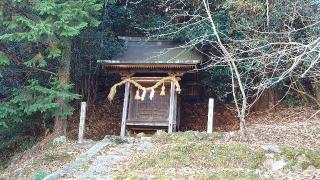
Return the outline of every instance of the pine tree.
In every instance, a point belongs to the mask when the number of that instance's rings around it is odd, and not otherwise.
[[[96,27],[100,23],[97,18],[102,7],[102,4],[97,0],[12,0],[2,0],[0,3],[0,42],[15,43],[27,43],[31,46],[33,51],[28,55],[34,57],[23,61],[25,65],[31,68],[41,68],[46,67],[49,63],[58,64],[56,75],[61,84],[67,85],[69,83],[71,50],[71,39],[79,34],[85,27]],[[56,115],[54,130],[59,133],[63,132],[63,126],[65,120],[65,116]],[[10,54],[0,50],[0,65],[7,65],[14,56],[14,52]],[[65,110],[66,104],[65,99],[58,96],[57,101],[61,112]]]

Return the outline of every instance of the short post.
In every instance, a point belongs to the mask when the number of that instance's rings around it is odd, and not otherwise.
[[[208,111],[208,120],[207,129],[207,133],[212,133],[213,131],[213,127],[214,111],[214,100],[213,98],[209,98]]]
[[[86,102],[81,102],[81,108],[80,117],[79,130],[78,139],[78,143],[83,143],[83,140],[85,128],[85,123],[86,107]]]
[[[172,133],[173,131],[173,123],[175,114],[174,114],[176,106],[175,105],[175,85],[172,81],[171,83],[170,94],[170,101],[168,123],[169,123],[168,126],[168,133]]]
[[[120,135],[122,138],[125,137],[126,131],[126,123],[128,111],[129,98],[130,90],[130,84],[128,81],[125,85],[125,90],[123,106],[122,116],[121,125],[121,130]]]

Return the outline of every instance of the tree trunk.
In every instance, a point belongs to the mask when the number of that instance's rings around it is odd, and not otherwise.
[[[210,12],[209,3],[205,0],[203,0],[203,4],[205,8],[207,14],[214,34],[217,40],[218,45],[222,51],[224,56],[227,60],[230,67],[230,71],[232,72],[232,78],[234,78],[233,71],[235,75],[235,78],[237,81],[242,98],[242,104],[241,109],[239,108],[237,100],[236,94],[234,91],[233,94],[236,106],[240,120],[240,130],[242,134],[242,138],[246,141],[248,141],[247,131],[246,130],[245,125],[245,121],[246,111],[248,107],[247,104],[247,98],[243,84],[241,80],[241,77],[237,67],[235,61],[227,49],[224,45],[221,40],[217,29]],[[235,86],[234,81],[233,84],[233,92],[234,90],[234,84]]]
[[[313,87],[314,85],[314,90],[315,96],[317,101],[320,102],[320,85],[318,83],[314,83]]]
[[[62,51],[62,55],[61,59],[59,63],[60,63],[58,71],[58,76],[60,83],[64,83],[65,84],[69,83],[70,79],[70,71],[71,51],[71,43],[69,40],[63,47]],[[54,127],[54,133],[61,135],[66,135],[66,118],[62,117],[57,117],[55,118]],[[65,102],[61,99],[59,98],[56,100],[59,105],[60,111],[62,111],[66,106]]]
[[[246,128],[245,122],[245,118],[244,117],[240,117],[240,130],[242,138],[242,140],[246,142],[249,141],[249,140]]]
[[[269,110],[272,112],[275,112],[276,101],[275,98],[276,100],[274,89],[271,87],[270,86],[268,90],[267,90],[269,102],[268,103]]]
[[[311,82],[313,93],[315,95],[311,96],[315,98],[312,100],[315,100],[319,108],[320,108],[320,85],[318,80],[313,79],[312,81],[311,79]]]

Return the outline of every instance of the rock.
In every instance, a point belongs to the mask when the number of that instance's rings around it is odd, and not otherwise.
[[[66,137],[64,136],[58,136],[60,137],[56,137],[55,140],[54,138],[52,142],[55,144],[62,144],[66,142]]]
[[[303,155],[299,155],[297,158],[298,161],[303,161],[301,162],[305,161],[309,161],[308,160],[305,155],[306,154],[301,154]]]
[[[287,163],[282,159],[283,160],[276,161],[272,163],[272,170],[275,171],[279,170],[285,167]]]
[[[266,144],[264,145],[262,145],[261,148],[263,149],[268,153],[280,153],[281,151],[278,145]]]
[[[152,137],[141,137],[141,140],[146,141],[151,141]]]
[[[312,165],[308,166],[308,168],[304,171],[317,171],[317,168],[315,166]]]
[[[264,155],[266,156],[266,157],[270,159],[273,159],[274,157],[274,153],[269,153]]]
[[[166,132],[162,130],[157,130],[155,134],[156,136],[160,136],[166,134]]]
[[[263,179],[271,179],[272,176],[270,175],[272,174],[266,173],[262,175],[263,177]]]
[[[263,166],[267,169],[270,169],[272,167],[273,161],[274,160],[267,158],[269,159],[267,159],[263,162]]]
[[[142,142],[138,147],[138,150],[143,151],[148,150],[146,149],[150,149],[148,148],[153,144],[149,143],[151,142],[146,141]]]
[[[127,137],[127,143],[132,144],[136,142],[136,139],[133,137]]]
[[[141,133],[139,133],[135,136],[140,137],[145,137],[145,135],[142,131]]]

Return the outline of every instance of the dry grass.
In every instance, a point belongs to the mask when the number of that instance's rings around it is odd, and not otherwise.
[[[290,176],[297,177],[305,172],[297,169],[307,169],[310,165],[320,169],[320,116],[315,116],[311,119],[307,120],[316,110],[305,107],[296,107],[292,108],[282,109],[274,113],[268,112],[259,113],[251,115],[248,120],[248,131],[250,142],[246,143],[240,142],[240,131],[226,132],[218,132],[211,134],[196,132],[175,133],[171,134],[163,133],[152,138],[152,145],[151,149],[145,152],[132,150],[131,157],[125,161],[113,167],[110,171],[114,171],[116,179],[136,179],[141,177],[145,178],[152,177],[158,179],[168,179],[172,178],[185,179],[261,179],[261,171],[265,170],[263,163],[266,157],[264,152],[261,150],[260,145],[265,144],[274,144],[281,145],[281,153],[275,154],[275,158],[284,158],[288,164],[285,170],[277,172],[272,178]],[[64,144],[58,145],[51,143],[51,139],[47,139],[39,143],[33,148],[17,157],[5,172],[5,177],[9,177],[12,179],[28,179],[36,174],[40,176],[48,172],[53,172],[92,146],[79,146],[74,142],[70,141]],[[306,156],[304,161],[299,160],[300,156]],[[108,153],[101,151],[101,155]]]
[[[288,164],[282,171],[272,172],[269,178],[286,177],[291,177],[312,178],[319,177],[315,171],[305,170],[312,166],[319,169],[320,157],[320,135],[319,131],[320,127],[320,117],[316,115],[311,119],[307,119],[317,111],[307,107],[292,107],[294,108],[280,109],[276,113],[264,112],[251,115],[248,121],[248,131],[250,142],[242,144],[239,131],[209,134],[197,132],[191,132],[168,134],[163,134],[153,137],[154,146],[150,151],[143,153],[138,153],[127,162],[117,167],[117,173],[116,178],[121,179],[127,179],[146,178],[151,177],[157,179],[172,179],[170,178],[182,179],[263,179],[270,169],[266,169],[265,164],[265,152],[260,149],[261,145],[266,144],[271,144],[280,145],[282,152],[274,154],[276,159],[284,158]],[[302,161],[301,157],[306,157]]]
[[[35,146],[29,150],[16,156],[10,165],[1,175],[6,179],[29,179],[39,173],[39,172],[44,173],[50,173],[55,171],[67,163],[68,163],[77,157],[78,155],[87,150],[93,145],[92,143],[85,145],[79,145],[74,141],[68,141],[62,144],[56,144],[52,143],[53,137],[49,137],[40,142]]]

